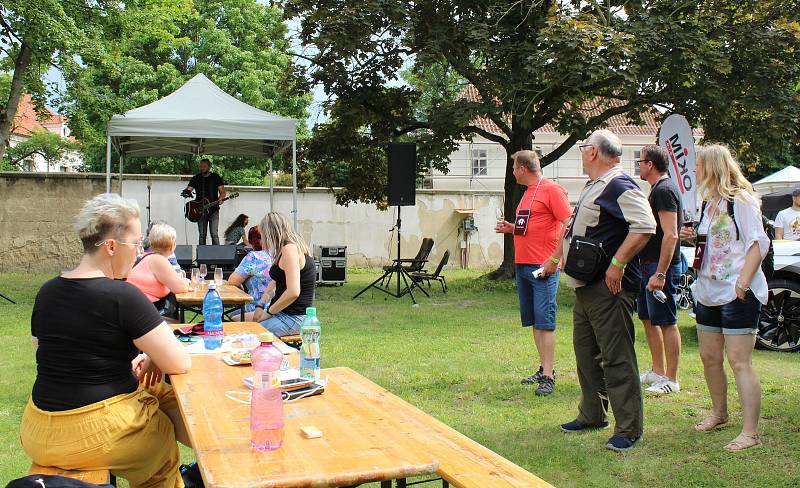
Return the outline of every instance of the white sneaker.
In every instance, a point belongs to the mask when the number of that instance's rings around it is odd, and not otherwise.
[[[663,380],[645,389],[646,392],[653,393],[658,395],[674,393],[680,391],[679,383],[668,379]]]
[[[640,374],[640,381],[642,385],[649,385],[656,384],[668,379],[667,377],[654,373],[651,369],[644,373]]]

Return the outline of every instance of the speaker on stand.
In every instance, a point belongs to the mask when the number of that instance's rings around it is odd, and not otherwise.
[[[415,206],[416,177],[416,143],[389,143],[387,150],[388,156],[388,204],[394,206]]]
[[[397,219],[395,228],[397,229],[397,258],[393,260],[392,266],[385,271],[383,275],[355,295],[353,299],[358,297],[370,288],[375,288],[397,298],[409,293],[414,305],[417,304],[410,286],[414,281],[402,265],[401,252],[401,206],[415,206],[416,174],[417,159],[415,143],[393,142],[388,144],[387,150],[388,162],[388,174],[387,185],[388,203],[397,207]],[[396,279],[396,291],[390,290],[392,278]],[[387,288],[376,285],[383,282],[387,280]],[[427,293],[423,288],[419,288],[427,297]],[[404,284],[401,289],[401,279]]]

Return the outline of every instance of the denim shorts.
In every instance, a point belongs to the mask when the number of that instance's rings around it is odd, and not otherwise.
[[[706,306],[698,302],[695,310],[696,314],[697,330],[705,332],[720,333],[726,335],[737,335],[756,334],[760,316],[761,304],[752,291],[748,290],[744,299],[735,298],[732,302],[718,306]]]
[[[559,271],[546,278],[534,278],[531,273],[542,266],[537,264],[516,264],[516,285],[519,299],[521,324],[524,328],[532,326],[539,330],[555,330],[556,324],[556,297],[559,281]]]
[[[641,280],[640,289],[636,303],[639,320],[649,320],[653,326],[671,326],[677,324],[677,308],[676,304],[677,290],[681,276],[681,262],[668,266],[663,290],[667,300],[663,303],[656,299],[652,292],[645,289],[651,276],[656,273],[658,263],[641,263]]]
[[[277,338],[299,334],[300,332],[300,327],[306,316],[307,315],[291,315],[281,312],[259,323],[266,329],[274,334]]]

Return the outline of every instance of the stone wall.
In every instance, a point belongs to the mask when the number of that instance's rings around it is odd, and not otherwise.
[[[80,245],[72,226],[80,206],[90,197],[105,190],[105,176],[94,174],[46,174],[0,173],[0,272],[19,271],[56,271],[73,266],[80,256]],[[503,195],[498,191],[417,190],[416,206],[402,208],[402,257],[411,257],[416,253],[423,237],[432,237],[436,242],[430,259],[437,263],[446,250],[451,250],[450,266],[489,267],[502,262],[502,238],[494,233],[495,209],[502,205]],[[376,266],[386,264],[396,255],[396,235],[390,231],[396,223],[395,207],[382,211],[368,204],[336,205],[333,194],[328,189],[310,188],[298,193],[298,229],[310,245],[347,245],[349,266]],[[137,200],[142,210],[142,228],[146,228],[148,221],[164,220],[176,228],[179,244],[197,244],[197,227],[183,218],[183,200],[179,194],[188,182],[188,177],[167,175],[126,175],[123,185],[123,196]],[[239,197],[224,204],[221,209],[220,234],[239,213],[249,214],[252,227],[270,208],[269,189],[264,187],[229,187],[228,192],[239,191]],[[274,210],[286,213],[291,219],[292,193],[290,188],[276,188],[274,194]],[[472,210],[477,230],[465,234],[461,227],[465,209]],[[118,188],[115,178],[114,189]]]
[[[28,173],[0,173],[0,272],[57,271],[74,266],[79,260],[81,253],[80,242],[74,229],[75,216],[83,203],[94,195],[105,190],[105,176],[74,173],[66,174]]]

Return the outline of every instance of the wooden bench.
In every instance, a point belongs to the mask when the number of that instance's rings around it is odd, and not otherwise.
[[[434,420],[435,431],[432,436],[437,441],[426,446],[439,462],[437,473],[441,478],[443,487],[470,488],[501,487],[512,488],[530,487],[541,488],[553,488],[550,484],[473,440]]]
[[[493,451],[431,416],[423,414],[415,407],[398,398],[387,415],[404,426],[404,430],[416,441],[420,448],[431,454],[440,463],[436,474],[441,478],[443,487],[470,488],[553,488],[550,484]],[[375,385],[373,389],[363,391],[366,395],[388,396],[393,395],[384,389]],[[347,387],[354,388],[352,383]]]
[[[65,470],[58,468],[41,466],[33,463],[30,468],[28,474],[58,475],[90,483],[101,485],[106,484],[115,484],[115,480],[107,469],[85,471],[79,470]]]

